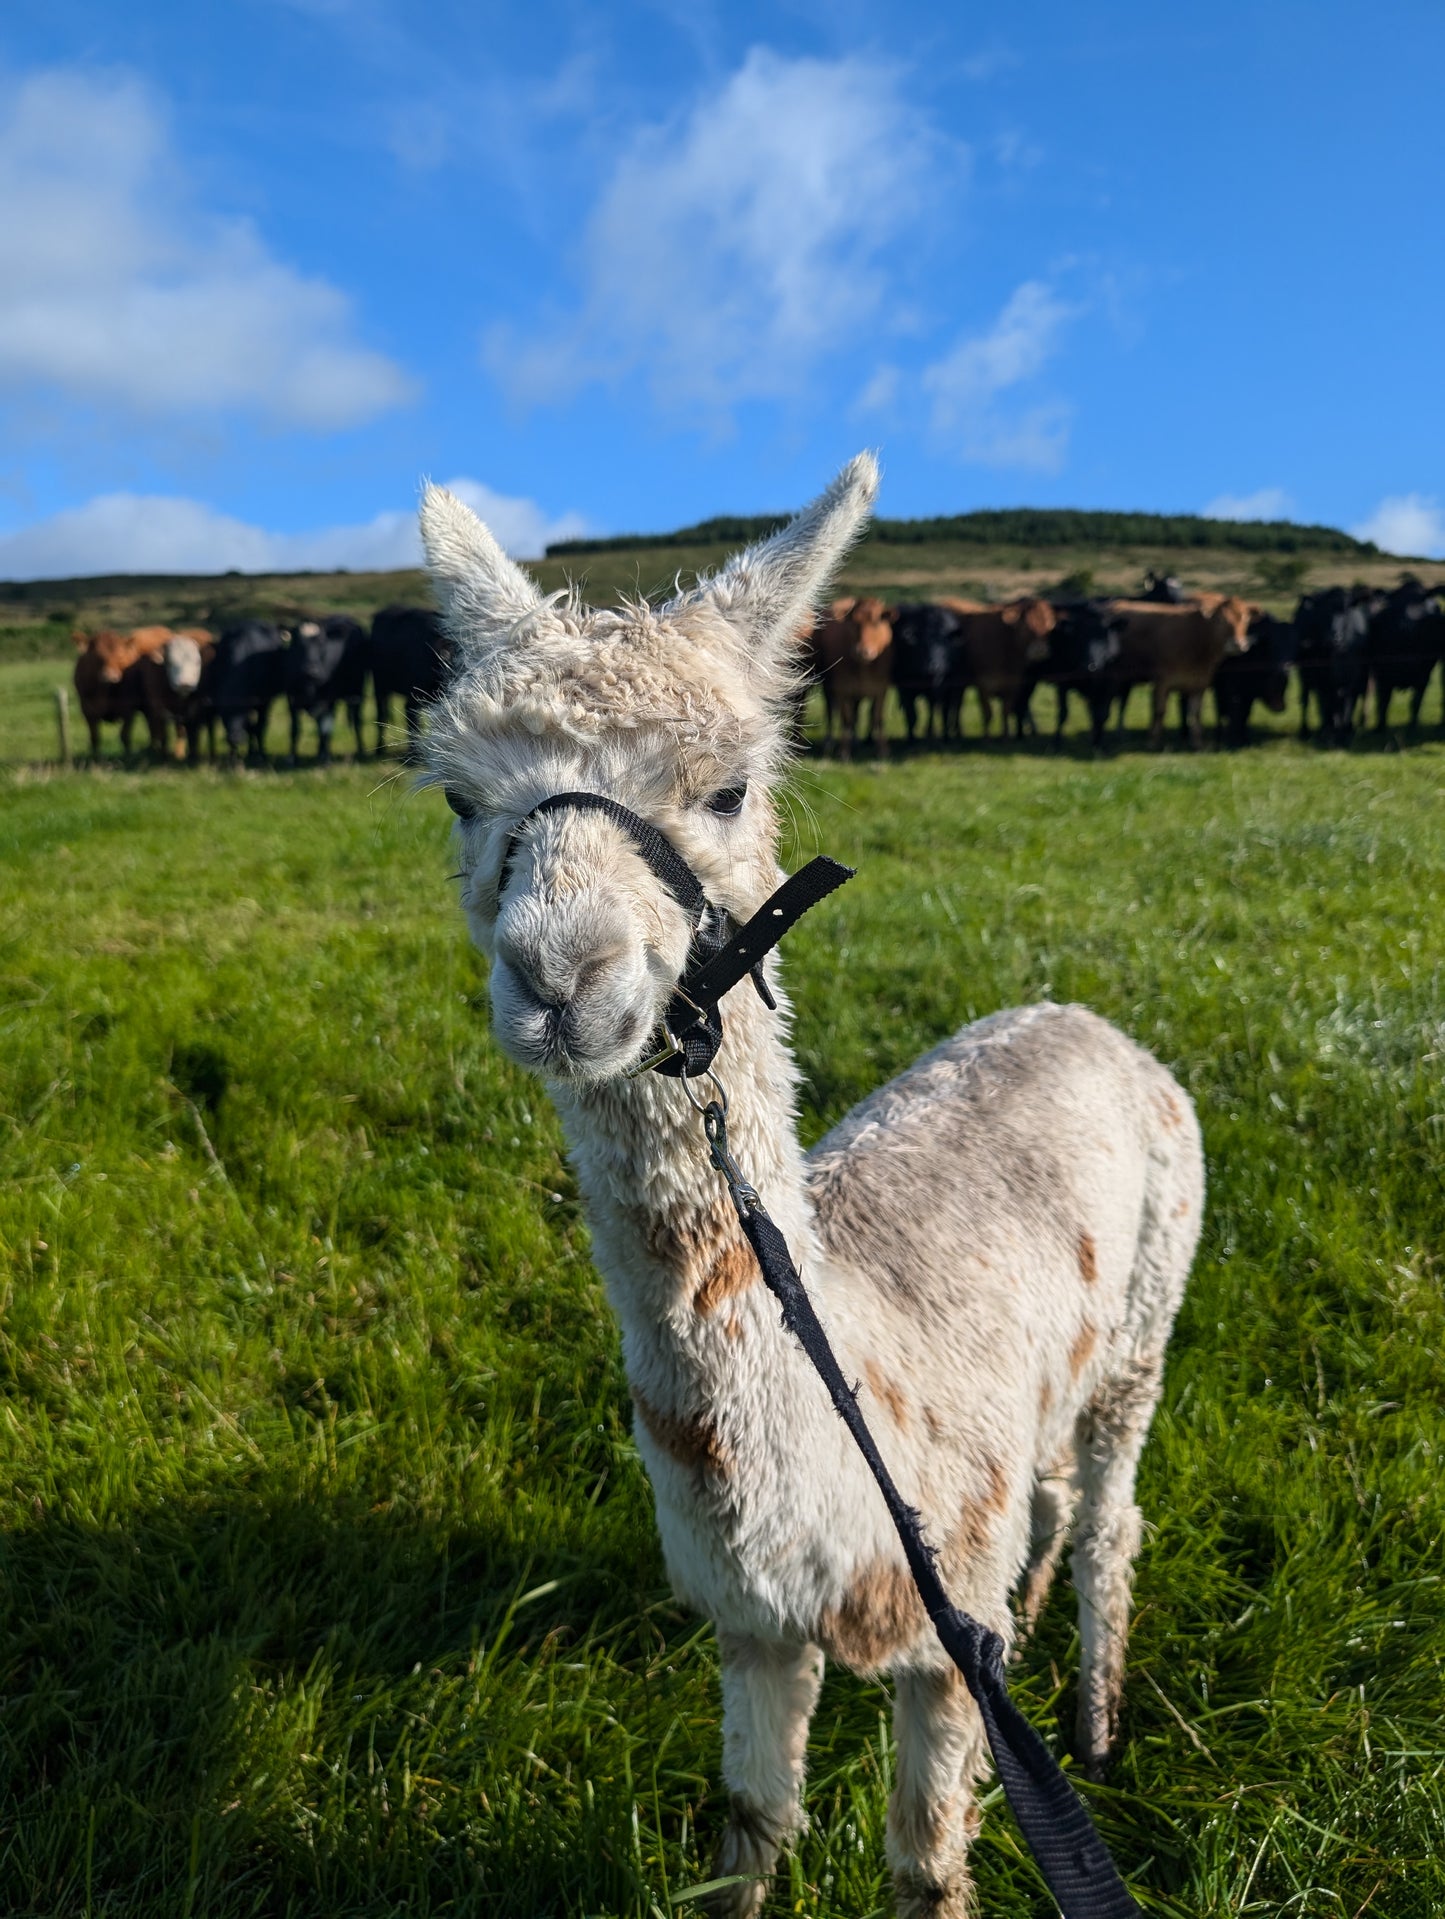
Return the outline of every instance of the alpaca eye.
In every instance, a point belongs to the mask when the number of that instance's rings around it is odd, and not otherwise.
[[[716,815],[733,816],[740,812],[747,792],[747,784],[744,782],[738,785],[719,790],[707,798],[704,803],[708,809]]]
[[[444,787],[444,796],[450,808],[459,818],[466,820],[474,818],[478,809],[464,794],[452,787]]]

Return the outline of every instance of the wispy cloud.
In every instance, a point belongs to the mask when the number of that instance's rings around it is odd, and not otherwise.
[[[1286,490],[1278,486],[1263,488],[1248,494],[1220,494],[1203,507],[1202,517],[1236,521],[1268,521],[1289,518],[1295,511],[1293,499]]]
[[[115,492],[0,536],[0,579],[66,578],[101,573],[218,573],[234,568],[247,573],[315,569],[383,570],[420,565],[422,554],[415,510],[385,510],[363,523],[281,534],[222,513],[195,499]],[[549,542],[577,536],[590,529],[578,514],[551,516],[531,499],[503,495],[465,475],[446,483],[486,521],[508,551],[520,558],[539,556]]]
[[[1047,283],[1033,279],[1018,286],[987,331],[961,338],[946,355],[923,370],[922,385],[931,402],[931,431],[935,440],[962,459],[980,464],[1058,471],[1066,454],[1072,409],[1062,400],[1041,398],[1011,410],[1004,397],[1033,381],[1056,353],[1064,330],[1082,309],[1061,299]]]
[[[508,394],[522,403],[559,400],[592,382],[611,382],[642,369],[661,408],[720,424],[742,400],[791,397],[821,355],[886,323],[889,281],[880,255],[926,204],[936,159],[960,168],[965,150],[931,133],[896,71],[864,59],[789,59],[756,47],[726,83],[673,122],[644,129],[618,160],[588,221],[582,245],[582,299],[575,316],[549,330],[494,329],[484,344],[484,360]]]
[[[349,301],[339,289],[274,257],[250,222],[207,215],[193,207],[182,187],[185,165],[171,147],[161,110],[153,96],[132,76],[56,68],[0,92],[0,388],[33,399],[39,390],[134,417],[248,411],[285,426],[324,431],[356,425],[410,398],[414,383],[394,361],[356,342]]]
[[[1384,552],[1407,557],[1445,558],[1445,509],[1434,497],[1411,493],[1385,497],[1365,521],[1351,529],[1356,538],[1374,541]]]

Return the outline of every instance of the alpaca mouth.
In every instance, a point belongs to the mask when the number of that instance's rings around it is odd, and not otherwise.
[[[495,970],[493,982],[493,1025],[502,1048],[520,1064],[555,1077],[596,1080],[622,1075],[636,1063],[652,1023],[651,1012],[634,1004],[615,1007],[605,1005],[605,995],[584,995],[564,1001],[546,1000],[518,970],[501,961]]]

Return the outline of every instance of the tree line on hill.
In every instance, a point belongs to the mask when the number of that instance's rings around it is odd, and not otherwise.
[[[980,510],[956,515],[914,519],[874,519],[866,540],[883,545],[917,545],[939,542],[978,546],[1061,547],[1151,546],[1265,553],[1324,552],[1377,558],[1379,547],[1334,528],[1283,521],[1232,521],[1201,516],[1069,509],[1014,508]],[[546,548],[547,557],[641,549],[748,543],[766,537],[787,523],[788,515],[718,516],[669,533],[624,535],[554,542]]]

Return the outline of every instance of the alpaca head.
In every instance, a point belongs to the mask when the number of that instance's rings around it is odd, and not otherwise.
[[[693,924],[616,824],[596,811],[556,810],[517,826],[543,798],[569,790],[614,797],[665,833],[695,872],[714,904],[744,919],[776,884],[774,785],[786,756],[793,695],[803,661],[798,639],[839,559],[865,520],[877,487],[877,464],[864,453],[790,524],[665,605],[591,611],[566,594],[544,597],[464,504],[441,488],[427,488],[420,513],[427,558],[460,666],[456,680],[433,712],[427,747],[431,781],[443,786],[458,818],[464,904],[473,938],[490,960],[493,1021],[500,1043],[516,1060],[554,1077],[592,1082],[617,1076],[636,1063],[686,964]]]

